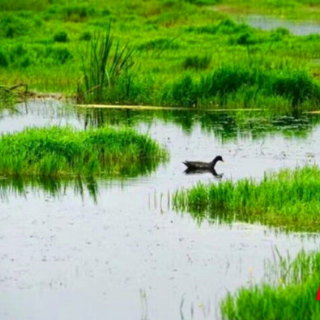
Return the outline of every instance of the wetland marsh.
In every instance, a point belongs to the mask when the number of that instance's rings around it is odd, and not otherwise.
[[[319,4],[312,0],[261,0],[257,1],[213,0],[122,0],[118,1],[84,0],[78,1],[0,0],[0,249],[0,319],[129,319],[223,319],[227,320],[274,319],[319,319],[320,305],[315,299],[319,285],[319,214],[320,116],[308,112],[318,112],[320,104],[320,67]],[[217,164],[215,172],[187,174],[182,161],[209,161],[221,154],[226,162]]]
[[[227,163],[217,165],[216,171],[223,174],[222,182],[231,178],[235,181],[248,177],[262,179],[265,171],[318,163],[319,156],[320,119],[316,114],[299,117],[267,116],[259,112],[244,115],[240,112],[225,112],[207,113],[191,111],[85,110],[66,106],[59,102],[49,101],[17,105],[15,113],[5,112],[0,120],[2,133],[21,131],[28,127],[71,126],[79,130],[104,125],[128,126],[143,134],[147,133],[170,152],[170,159],[152,173],[136,177],[104,179],[61,180],[57,182],[38,179],[0,179],[2,235],[1,240],[2,278],[2,294],[5,298],[0,311],[9,319],[19,318],[23,314],[26,318],[41,319],[45,313],[49,319],[70,317],[84,319],[93,314],[97,317],[124,318],[162,317],[174,319],[193,315],[195,319],[219,318],[221,301],[229,291],[233,292],[248,282],[257,283],[265,277],[265,262],[274,260],[275,249],[285,256],[289,252],[293,257],[303,248],[308,251],[318,249],[318,237],[316,233],[290,233],[256,224],[246,224],[235,218],[227,221],[217,218],[204,220],[187,213],[178,213],[173,209],[172,196],[176,190],[193,186],[198,183],[221,182],[211,174],[185,175],[182,160],[195,159],[211,160],[213,154],[223,154]],[[19,309],[14,307],[19,297]]]

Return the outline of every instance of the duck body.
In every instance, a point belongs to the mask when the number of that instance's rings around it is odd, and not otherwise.
[[[182,163],[187,167],[188,172],[189,171],[213,171],[215,166],[218,161],[222,161],[223,163],[223,159],[221,156],[217,156],[210,162],[192,161],[186,161]]]

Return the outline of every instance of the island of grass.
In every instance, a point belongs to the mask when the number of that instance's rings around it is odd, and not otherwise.
[[[235,220],[252,223],[257,222],[270,226],[279,227],[289,230],[310,231],[319,231],[320,227],[320,169],[315,166],[308,166],[301,168],[297,168],[293,170],[283,170],[278,173],[266,173],[264,177],[261,181],[256,181],[252,179],[244,179],[237,182],[230,180],[216,184],[214,183],[207,185],[200,183],[190,189],[177,191],[174,196],[174,202],[176,210],[188,211],[197,219],[219,220],[227,222],[231,222]]]
[[[168,156],[167,151],[160,146],[147,135],[140,134],[130,129],[116,129],[105,127],[80,131],[67,127],[50,127],[48,128],[29,128],[17,133],[2,135],[0,139],[0,176],[10,177],[15,176],[31,176],[54,177],[68,176],[70,177],[93,176],[122,177],[131,177],[149,173],[156,168],[159,163],[166,161]]]
[[[221,306],[222,319],[227,320],[254,320],[258,319],[271,320],[279,319],[286,320],[291,320],[320,319],[320,303],[316,299],[319,290],[320,278],[320,253],[307,253],[302,251],[293,262],[280,256],[280,261],[279,265],[274,266],[271,278],[271,283],[265,283],[248,287],[243,287],[234,294],[229,293],[225,299],[221,302]]]

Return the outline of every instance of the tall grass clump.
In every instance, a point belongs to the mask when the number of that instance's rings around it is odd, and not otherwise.
[[[201,75],[199,81],[187,74],[164,87],[162,98],[164,104],[178,106],[208,106],[217,105],[219,106],[238,105],[238,107],[268,107],[268,102],[271,98],[276,102],[281,98],[285,103],[289,109],[296,109],[300,107],[305,109],[317,106],[320,102],[320,86],[306,70],[295,69],[288,66],[281,66],[269,67],[255,63],[247,64],[226,64],[219,67],[212,72]],[[272,109],[277,109],[278,105],[275,103]]]
[[[65,43],[69,41],[67,32],[63,31],[60,31],[56,33],[53,38],[55,42],[58,42]]]
[[[227,320],[254,320],[258,319],[271,320],[279,319],[286,320],[302,320],[309,319],[313,320],[320,319],[320,303],[316,299],[319,288],[320,280],[320,253],[306,253],[302,251],[293,262],[289,259],[281,258],[280,265],[277,265],[275,270],[273,284],[265,284],[251,286],[247,288],[242,288],[234,294],[229,293],[226,298],[222,300],[221,307],[222,319]]]
[[[253,223],[257,222],[271,226],[280,227],[292,230],[320,230],[320,169],[315,166],[311,167],[307,166],[302,168],[298,168],[294,170],[283,170],[278,173],[266,173],[261,181],[257,181],[252,179],[245,179],[234,182],[230,180],[216,184],[213,183],[208,185],[200,183],[191,189],[177,191],[174,196],[175,208],[178,210],[189,211],[197,218],[215,219],[220,218],[229,221],[236,220]]]
[[[126,129],[118,130],[106,127],[84,131],[77,131],[69,127],[52,127],[48,128],[30,128],[18,133],[2,135],[0,142],[0,176],[43,176],[47,177],[64,176],[92,176],[96,175],[109,176],[133,176],[143,173],[147,173],[154,169],[159,163],[166,160],[167,154],[159,145],[148,136],[139,134],[132,130]]]
[[[208,68],[210,64],[211,60],[211,56],[207,55],[201,56],[196,55],[194,56],[189,56],[184,60],[183,64],[183,68],[186,69],[204,70]]]
[[[133,70],[134,62],[132,58],[134,50],[127,45],[121,48],[119,43],[114,44],[114,40],[111,34],[110,26],[108,32],[103,36],[96,34],[94,38],[90,41],[89,47],[86,54],[82,58],[82,68],[83,76],[78,86],[77,99],[79,103],[97,103],[116,102],[121,103],[134,100],[140,93],[140,89],[136,83],[136,76]]]

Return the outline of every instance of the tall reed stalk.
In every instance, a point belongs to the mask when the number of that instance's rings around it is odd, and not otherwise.
[[[115,44],[114,39],[111,33],[111,26],[110,24],[108,30],[105,35],[95,34],[88,47],[87,52],[82,55],[82,68],[83,76],[78,85],[77,96],[77,103],[95,103],[110,102],[113,93],[121,78],[125,78],[130,83],[133,77],[132,68],[134,64],[132,57],[134,52],[134,48],[130,48],[128,44],[122,47],[120,47],[119,41]]]

